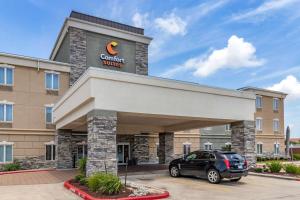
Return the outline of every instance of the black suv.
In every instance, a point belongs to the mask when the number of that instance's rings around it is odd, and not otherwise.
[[[214,184],[219,183],[224,178],[230,179],[230,180],[235,182],[240,180],[242,176],[248,176],[247,162],[245,158],[238,154],[234,152],[210,151],[195,151],[190,153],[182,158],[171,161],[169,167],[170,176],[174,177],[185,176],[194,176],[202,178],[207,178],[209,182]]]

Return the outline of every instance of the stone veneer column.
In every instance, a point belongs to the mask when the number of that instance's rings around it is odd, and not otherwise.
[[[86,35],[86,31],[77,28],[71,27],[69,28],[70,40],[70,64],[72,64],[70,75],[70,86],[73,85],[76,80],[85,72],[87,60],[86,55],[87,42]]]
[[[149,161],[149,136],[146,134],[141,134],[139,135],[135,135],[134,137],[133,154],[134,158],[136,158],[138,164],[148,163]]]
[[[104,172],[105,170],[112,173],[117,174],[117,164],[116,137],[117,117],[117,113],[114,111],[94,110],[89,113],[87,117],[88,131],[88,140],[87,138],[88,146],[87,166],[86,172],[87,170],[87,176],[89,176],[96,172]]]
[[[159,160],[159,164],[167,164],[173,159],[174,153],[174,133],[172,132],[168,132],[166,133],[159,133],[159,150],[158,154]]]
[[[254,121],[242,121],[238,122],[235,122],[231,124],[231,145],[232,151],[236,152],[246,157],[246,158],[250,165],[254,165],[256,163],[255,144],[255,128]]]
[[[68,169],[73,167],[72,152],[72,132],[68,130],[57,130],[56,139],[55,137],[56,146],[57,169]]]
[[[136,46],[136,73],[142,75],[148,75],[148,45],[146,44],[138,43],[137,41]]]

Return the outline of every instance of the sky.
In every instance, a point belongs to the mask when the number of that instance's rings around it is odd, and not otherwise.
[[[21,0],[0,0],[0,51],[10,53],[42,58],[48,58],[60,29],[69,13],[73,10],[140,27],[145,29],[145,35],[153,38],[149,48],[149,75],[199,83],[212,86],[235,89],[247,86],[252,86],[281,91],[289,94],[285,103],[285,126],[290,125],[292,137],[300,137],[300,11],[300,0],[249,0],[245,1],[237,0],[163,0],[64,0]]]

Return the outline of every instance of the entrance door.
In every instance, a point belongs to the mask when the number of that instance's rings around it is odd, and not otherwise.
[[[117,146],[117,153],[118,163],[119,165],[123,165],[127,163],[125,162],[130,159],[130,147],[129,143],[119,143]]]

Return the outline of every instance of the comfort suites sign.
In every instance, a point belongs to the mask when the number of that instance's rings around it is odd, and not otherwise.
[[[106,46],[106,49],[107,53],[101,53],[100,56],[100,60],[102,61],[103,65],[117,67],[121,68],[125,63],[125,59],[118,56],[118,51],[117,49],[118,43],[114,41],[110,41]]]

